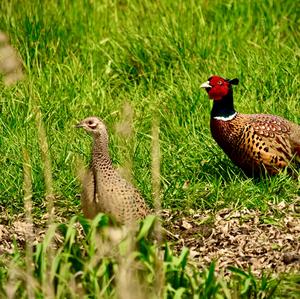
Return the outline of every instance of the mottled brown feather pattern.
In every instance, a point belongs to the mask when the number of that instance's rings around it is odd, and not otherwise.
[[[218,120],[213,118],[211,120],[211,131],[213,137],[219,145],[235,164],[241,168],[247,175],[259,175],[264,167],[270,175],[275,174],[281,169],[289,164],[295,158],[300,159],[300,127],[280,117],[262,114],[237,114],[236,117],[229,121]]]
[[[115,218],[120,223],[127,224],[143,218],[150,212],[144,200],[136,188],[123,179],[114,168],[111,161],[108,150],[108,135],[106,127],[101,120],[95,117],[89,117],[81,122],[78,126],[83,128],[92,133],[94,144],[93,143],[92,161],[90,169],[87,172],[83,181],[83,188],[81,200],[84,214],[87,218],[92,218],[96,215],[101,212],[109,214]]]

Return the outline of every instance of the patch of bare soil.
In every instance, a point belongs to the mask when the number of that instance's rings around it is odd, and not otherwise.
[[[269,211],[264,213],[254,210],[243,209],[238,211],[233,209],[224,209],[217,212],[207,211],[191,211],[187,213],[162,210],[163,226],[170,232],[168,236],[174,250],[179,253],[183,246],[190,248],[190,258],[201,267],[205,267],[213,260],[217,260],[217,269],[225,269],[228,265],[237,266],[246,270],[251,267],[252,273],[259,274],[264,270],[264,272],[275,272],[300,271],[300,202],[288,205],[282,203],[276,206],[270,205]],[[15,243],[20,249],[24,248],[27,240],[33,245],[42,241],[46,231],[47,217],[32,224],[27,223],[21,215],[13,220],[2,212],[0,212],[0,254],[13,254]],[[64,223],[68,220],[57,215],[54,222]],[[62,243],[61,237],[57,233],[56,243]]]
[[[200,212],[192,211],[187,215],[180,212],[176,212],[164,211],[163,215],[165,227],[177,238],[172,238],[174,248],[179,252],[183,246],[190,248],[190,257],[201,267],[208,265],[212,260],[217,260],[217,269],[225,268],[230,265],[239,267],[245,270],[251,269],[253,274],[260,274],[262,271],[267,272],[275,272],[300,271],[300,202],[297,204],[287,205],[282,203],[275,206],[270,204],[270,210],[266,213],[262,213],[256,210],[243,209],[243,210],[224,209],[214,213],[210,211]]]
[[[21,250],[25,249],[26,242],[31,244],[29,246],[34,246],[43,241],[46,232],[47,230],[48,216],[46,213],[42,219],[36,220],[32,223],[25,220],[23,214],[18,215],[14,215],[13,217],[7,215],[4,211],[0,211],[0,256],[3,254],[12,254],[15,250],[15,246]],[[57,232],[55,233],[53,246],[55,246],[62,243],[61,235]],[[66,223],[67,219],[60,217],[55,217],[55,223]]]

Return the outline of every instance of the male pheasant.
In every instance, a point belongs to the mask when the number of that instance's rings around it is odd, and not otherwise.
[[[241,114],[235,111],[233,101],[233,96],[232,85],[237,85],[240,81],[236,78],[231,80],[222,78],[218,76],[213,76],[200,86],[205,88],[210,98],[214,100],[211,114],[210,127],[213,138],[235,164],[241,168],[248,176],[260,176],[264,168],[270,175],[276,174],[283,168],[289,165],[291,161],[300,162],[300,126],[281,117],[267,114]]]
[[[88,117],[77,124],[77,128],[83,128],[93,136],[93,142],[92,163],[82,182],[83,188],[81,199],[82,207],[84,214],[87,218],[93,218],[100,212],[109,214],[115,218],[120,224],[128,224],[145,217],[150,212],[144,200],[136,188],[135,188],[120,176],[117,171],[113,168],[108,149],[108,133],[105,125],[98,117]]]

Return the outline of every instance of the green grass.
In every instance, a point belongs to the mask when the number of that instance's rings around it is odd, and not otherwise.
[[[238,197],[239,205],[260,206],[267,200],[291,199],[298,191],[298,183],[287,178],[275,178],[273,184],[284,184],[285,190],[278,194],[278,190],[263,183],[246,182],[242,174],[224,155],[211,138],[208,125],[210,105],[206,95],[198,86],[212,73],[230,77],[238,76],[241,80],[241,85],[235,89],[236,107],[243,112],[262,112],[278,114],[297,122],[299,118],[299,74],[299,54],[296,11],[297,7],[292,0],[289,6],[270,1],[260,3],[214,1],[209,5],[205,1],[201,5],[194,3],[178,4],[166,1],[159,4],[146,1],[142,3],[110,2],[99,4],[82,1],[57,4],[53,1],[47,8],[31,1],[21,5],[13,0],[12,4],[2,2],[1,29],[9,34],[13,43],[19,50],[25,63],[27,79],[14,88],[1,90],[2,129],[1,140],[1,154],[5,167],[1,167],[1,202],[13,212],[23,207],[20,187],[22,179],[20,151],[23,145],[29,149],[34,169],[34,201],[39,205],[43,200],[43,185],[41,173],[41,165],[34,120],[34,105],[41,107],[47,131],[53,165],[55,193],[61,195],[66,203],[72,201],[79,188],[74,177],[73,163],[75,154],[85,154],[88,160],[90,141],[87,137],[73,129],[72,125],[87,115],[98,115],[105,119],[111,130],[111,152],[115,163],[124,163],[118,149],[118,139],[113,133],[113,127],[120,116],[120,107],[124,101],[130,101],[135,109],[135,131],[133,151],[134,175],[138,185],[150,203],[149,138],[152,115],[158,113],[161,118],[162,175],[163,181],[164,206],[175,208],[188,205],[204,207],[218,205],[220,201],[227,205],[238,200],[232,193],[244,186]],[[185,180],[191,180],[191,188],[187,191],[181,190]]]
[[[46,211],[45,187],[41,151],[39,145],[35,117],[37,110],[41,110],[47,136],[51,158],[56,210],[63,215],[80,213],[79,199],[75,196],[80,192],[79,183],[76,179],[76,159],[78,155],[89,164],[91,139],[83,132],[73,129],[76,122],[89,115],[97,115],[104,119],[110,129],[110,152],[115,165],[124,165],[128,156],[132,158],[134,182],[152,207],[151,172],[151,128],[153,117],[160,117],[160,127],[162,198],[163,207],[175,209],[189,208],[216,209],[229,206],[256,208],[266,211],[269,202],[290,201],[300,195],[299,180],[285,174],[257,181],[246,178],[240,170],[234,166],[212,139],[209,128],[211,103],[206,94],[199,86],[212,74],[240,78],[240,85],[234,88],[236,110],[246,113],[262,112],[280,115],[300,124],[299,29],[299,4],[293,0],[279,1],[218,0],[208,1],[125,1],[51,1],[43,6],[37,0],[25,1],[0,1],[0,30],[8,34],[14,47],[19,51],[24,63],[26,78],[9,89],[0,82],[0,205],[11,215],[23,212],[23,150],[28,149],[32,168],[34,217],[41,217]],[[124,102],[130,102],[134,110],[134,135],[126,145],[115,131],[116,125],[122,117],[121,113]],[[186,181],[190,182],[188,189],[183,187]]]
[[[90,139],[83,133],[73,129],[73,125],[79,120],[89,115],[97,115],[105,119],[111,133],[111,153],[115,164],[124,164],[124,153],[118,146],[120,140],[114,131],[124,101],[129,101],[134,108],[134,135],[131,147],[135,182],[151,205],[150,162],[149,150],[152,115],[159,115],[162,158],[161,166],[163,206],[172,208],[191,207],[213,207],[233,205],[264,208],[267,201],[289,200],[299,193],[299,182],[284,175],[257,183],[246,178],[228,159],[211,138],[209,127],[210,102],[205,92],[198,87],[213,73],[228,77],[239,77],[241,84],[234,89],[236,108],[245,113],[263,112],[280,115],[299,123],[299,39],[297,11],[298,7],[294,0],[284,4],[277,1],[210,1],[176,3],[172,1],[152,2],[107,1],[103,3],[84,1],[54,1],[43,7],[36,2],[1,1],[0,29],[8,33],[14,46],[19,50],[25,64],[27,78],[12,89],[1,87],[1,134],[0,139],[1,171],[1,204],[12,213],[22,210],[22,147],[29,149],[33,170],[34,194],[34,205],[40,207],[43,202],[44,189],[40,151],[38,146],[34,116],[36,106],[40,106],[46,128],[52,161],[55,193],[60,196],[63,206],[75,207],[79,203],[73,198],[79,190],[74,173],[74,157],[78,154],[89,160]],[[191,182],[189,189],[184,191],[182,186],[187,179]]]

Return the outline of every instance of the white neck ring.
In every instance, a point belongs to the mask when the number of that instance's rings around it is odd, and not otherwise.
[[[216,116],[212,118],[216,120],[228,121],[232,120],[237,114],[237,112],[232,113],[234,114],[225,117],[223,116]]]

